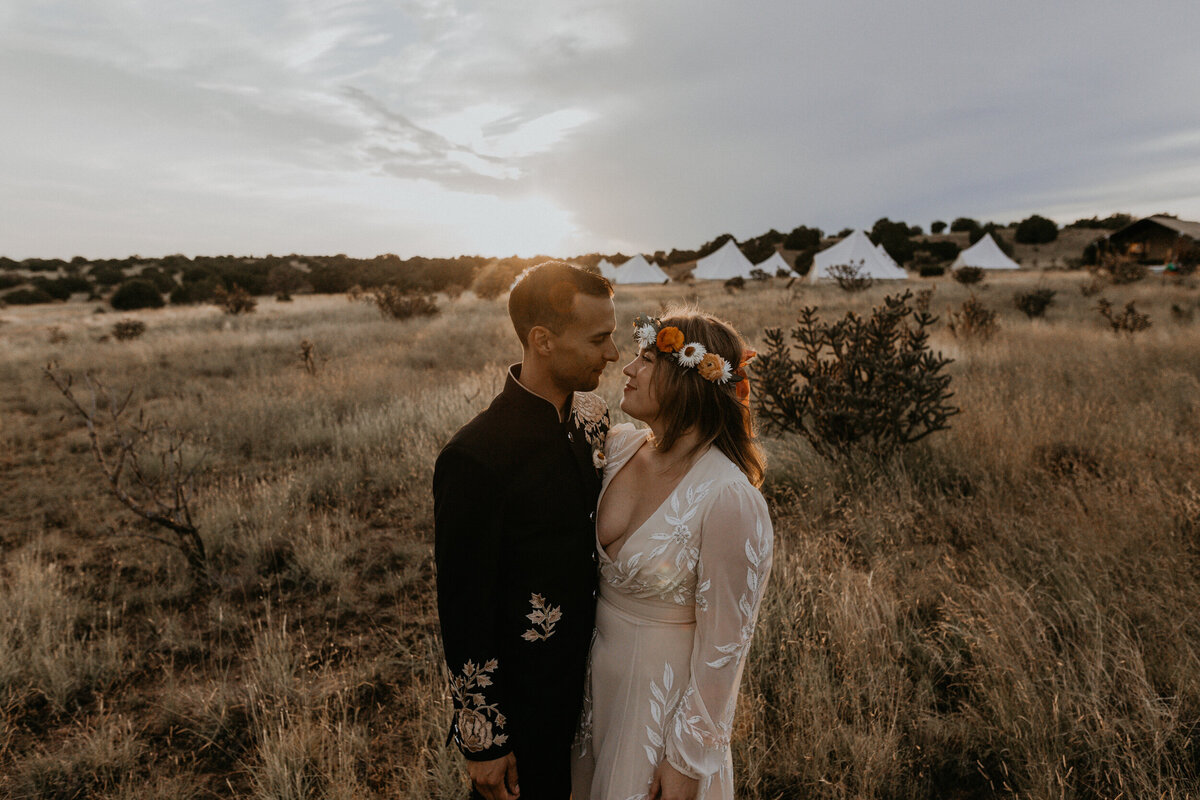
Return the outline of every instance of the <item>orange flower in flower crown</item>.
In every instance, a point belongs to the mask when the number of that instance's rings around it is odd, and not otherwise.
[[[735,387],[735,393],[738,400],[744,406],[749,406],[750,388],[750,383],[746,371],[746,367],[756,358],[757,354],[754,350],[748,348],[743,351],[741,360],[738,367],[734,373],[737,377],[738,381]]]
[[[668,326],[663,328],[657,333],[656,344],[658,350],[665,353],[671,353],[676,352],[684,346],[685,342],[683,333],[677,328],[673,326]]]
[[[724,359],[720,355],[710,352],[705,354],[696,367],[701,377],[711,382],[719,382],[726,374],[728,367]]]

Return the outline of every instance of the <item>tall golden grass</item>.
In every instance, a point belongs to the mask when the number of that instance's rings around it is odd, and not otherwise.
[[[114,320],[84,304],[0,311],[0,493],[0,796],[71,798],[457,798],[466,796],[459,757],[443,743],[448,716],[432,592],[430,466],[442,441],[490,400],[519,352],[501,304],[463,295],[431,318],[395,322],[340,297],[299,297],[233,320],[208,307],[138,312],[148,331],[133,342],[99,341]],[[939,325],[933,345],[951,355],[958,416],[951,431],[931,437],[877,475],[822,461],[798,438],[769,439],[768,495],[776,521],[778,555],[743,687],[734,748],[740,796],[751,798],[1200,797],[1200,327],[1173,321],[1170,306],[1196,307],[1196,289],[1152,280],[1107,292],[1150,313],[1155,327],[1134,337],[1114,337],[1078,290],[1078,274],[991,277],[975,294],[1000,313],[1000,332],[989,344],[955,340]],[[51,360],[69,372],[93,371],[114,388],[134,388],[137,407],[185,428],[206,465],[197,505],[217,588],[200,593],[175,552],[132,535],[149,531],[106,493],[79,426],[39,370]],[[800,304],[831,314],[867,310],[895,287],[877,286],[853,297],[826,286],[790,291],[773,282],[730,295],[719,287],[619,289],[618,318],[683,299],[725,316],[754,340],[765,326],[791,325]],[[1045,320],[1030,322],[1011,305],[1011,294],[1035,281],[1060,291]],[[931,305],[938,314],[963,302],[968,291],[944,278]],[[611,368],[600,389],[615,405],[623,379]],[[315,375],[300,360],[301,339],[315,343]]]

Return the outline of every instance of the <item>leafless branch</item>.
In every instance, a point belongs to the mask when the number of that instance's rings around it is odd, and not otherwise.
[[[136,535],[178,548],[182,552],[194,577],[205,583],[209,582],[208,563],[204,542],[193,520],[192,505],[198,464],[187,465],[184,449],[186,437],[166,423],[148,423],[142,411],[135,422],[127,425],[125,417],[133,396],[133,389],[115,397],[102,383],[85,372],[84,381],[89,394],[86,406],[74,393],[74,376],[51,365],[44,368],[44,373],[84,422],[92,453],[114,497],[138,516],[175,534],[172,539],[140,534]],[[157,474],[147,474],[146,465],[149,459],[157,460]],[[107,434],[102,442],[102,428]]]

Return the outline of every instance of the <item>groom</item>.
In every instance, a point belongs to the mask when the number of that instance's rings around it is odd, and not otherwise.
[[[619,357],[613,339],[615,316],[611,285],[603,278],[563,262],[549,261],[525,271],[509,293],[509,314],[523,349],[522,362],[510,368],[506,385],[490,406],[457,432],[440,452],[434,471],[435,547],[439,615],[454,704],[450,735],[466,758],[475,794],[489,800],[567,800],[570,793],[570,751],[582,700],[587,655],[593,628],[596,580],[594,522],[608,414],[602,399],[593,394],[604,368]]]

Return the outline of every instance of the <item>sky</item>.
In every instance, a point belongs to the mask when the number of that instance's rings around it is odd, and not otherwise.
[[[1006,223],[1037,212],[1061,222],[1118,211],[1200,218],[1200,2],[1115,2],[768,0],[740,3],[705,0],[271,0],[0,0],[0,254],[15,258],[239,254],[557,255],[691,249],[727,231],[741,240],[772,229],[868,227],[880,216],[922,225],[963,216]]]

